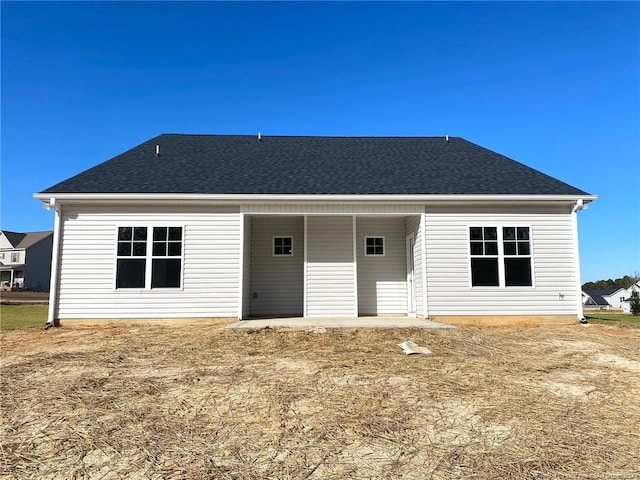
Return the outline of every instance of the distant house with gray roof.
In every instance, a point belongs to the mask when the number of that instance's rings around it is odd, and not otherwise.
[[[221,317],[247,319],[270,316],[339,317],[406,315],[460,323],[486,323],[526,317],[552,321],[573,321],[582,316],[576,213],[597,197],[497,153],[458,137],[328,137],[162,134],[33,196],[55,212],[52,289],[49,324],[59,319]]]
[[[53,231],[48,231],[21,233],[2,230],[0,234],[0,288],[5,290],[12,289],[22,289],[36,291],[49,291],[53,237]]]
[[[625,313],[629,313],[629,305],[628,301],[631,296],[638,288],[637,283],[627,288],[592,289],[582,291],[583,304],[585,308],[597,308],[603,310],[618,309],[622,309]]]

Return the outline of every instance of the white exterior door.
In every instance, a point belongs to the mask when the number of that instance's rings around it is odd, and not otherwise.
[[[413,234],[409,234],[406,238],[407,287],[407,302],[408,316],[416,317],[415,271],[414,273],[414,250],[415,238]]]

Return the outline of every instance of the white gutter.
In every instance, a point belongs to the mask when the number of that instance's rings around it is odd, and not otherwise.
[[[133,193],[36,193],[32,197],[45,202],[55,197],[56,201],[81,201],[85,202],[94,201],[98,202],[121,201],[172,201],[195,202],[209,202],[214,201],[231,203],[246,202],[264,202],[285,201],[306,202],[310,201],[327,202],[369,202],[373,201],[384,202],[499,202],[505,201],[524,202],[538,201],[543,202],[564,201],[576,202],[581,199],[584,204],[594,200],[598,197],[594,195],[483,195],[479,194],[467,195],[440,194],[434,195],[406,195],[384,194],[363,195],[359,194],[348,195],[342,194],[207,194],[161,193],[145,194]]]
[[[583,321],[584,315],[582,300],[581,275],[580,270],[579,245],[578,236],[577,211],[588,208],[582,199],[577,199],[571,211],[571,216],[574,244],[574,265],[576,288],[576,310],[579,321]]]
[[[47,328],[54,326],[59,326],[59,319],[57,318],[58,302],[58,283],[59,261],[61,222],[61,206],[56,202],[56,198],[52,197],[49,201],[49,203],[44,205],[47,210],[54,209],[55,214],[52,253],[50,281],[50,290],[47,321]]]

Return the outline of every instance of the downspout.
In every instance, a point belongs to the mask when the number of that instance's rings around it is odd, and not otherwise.
[[[54,326],[60,327],[59,318],[57,318],[58,308],[58,286],[59,258],[61,222],[61,208],[59,204],[56,204],[56,199],[52,197],[47,204],[43,207],[48,210],[54,209],[55,214],[53,240],[50,283],[50,289],[48,315],[46,324],[46,328],[50,328]]]
[[[578,199],[573,207],[571,211],[572,219],[572,224],[574,244],[574,265],[576,288],[576,310],[579,321],[582,323],[586,322],[583,311],[580,266],[578,233],[577,212],[587,208],[582,199]]]

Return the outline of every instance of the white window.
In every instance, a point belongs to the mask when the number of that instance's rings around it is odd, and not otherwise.
[[[285,237],[273,237],[273,256],[293,256],[293,238],[289,236]]]
[[[365,256],[384,256],[385,252],[384,248],[384,237],[376,237],[370,236],[372,237],[367,236],[365,239]]]
[[[499,228],[495,226],[471,226],[469,230],[471,281],[471,286],[499,286],[503,287],[520,286],[532,286],[532,265],[530,227],[508,226]]]
[[[18,263],[19,261],[19,253],[17,252],[12,252],[11,255],[11,263]]]
[[[141,289],[168,288],[180,288],[182,277],[182,227],[164,226],[155,227],[137,226],[118,227],[116,278],[116,289],[135,288]],[[149,236],[149,231],[153,232]]]

